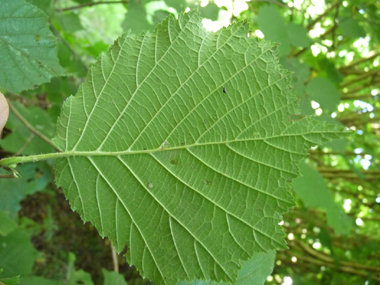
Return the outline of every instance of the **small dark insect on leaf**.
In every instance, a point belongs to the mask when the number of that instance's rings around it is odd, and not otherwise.
[[[223,93],[226,93],[226,89],[224,85],[223,88]]]

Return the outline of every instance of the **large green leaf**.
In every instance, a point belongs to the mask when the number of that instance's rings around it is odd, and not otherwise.
[[[63,75],[65,70],[59,65],[57,54],[56,41],[47,24],[47,16],[35,6],[20,0],[13,0],[11,1],[0,1],[0,58],[2,59],[0,67],[0,86],[9,90],[9,91],[17,93],[23,90],[30,89],[35,85],[50,81],[51,77]]]
[[[101,235],[109,237],[119,252],[128,244],[127,260],[139,269],[142,274],[158,284],[176,284],[177,280],[190,280],[198,279],[235,282],[242,261],[251,258],[255,252],[285,248],[284,234],[279,224],[283,213],[294,204],[288,183],[298,175],[297,164],[305,157],[310,146],[338,137],[344,130],[337,126],[326,126],[321,122],[297,116],[297,98],[290,94],[291,75],[278,64],[277,51],[273,44],[247,37],[248,29],[244,23],[238,23],[213,34],[204,30],[198,12],[179,15],[179,20],[169,17],[153,31],[138,36],[128,33],[120,37],[90,70],[87,80],[79,89],[78,94],[65,102],[58,124],[55,142],[65,157],[55,160],[56,185],[61,186],[73,209],[79,212],[84,221],[91,221],[98,229]]]

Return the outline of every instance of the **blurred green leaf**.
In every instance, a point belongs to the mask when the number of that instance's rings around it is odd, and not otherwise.
[[[17,169],[22,178],[16,179],[0,179],[0,210],[7,211],[12,219],[16,217],[20,207],[19,203],[27,196],[35,193],[44,189],[51,179],[51,173],[50,166],[45,162],[37,162],[37,163],[21,165]]]
[[[58,55],[61,66],[65,68],[69,74],[70,75],[75,75],[79,77],[83,77],[85,76],[87,72],[87,68],[86,67],[80,58],[69,48],[67,44],[60,41],[58,44]],[[62,77],[57,77],[52,79],[53,82],[54,80],[55,79],[59,79]]]
[[[306,28],[302,25],[293,23],[288,23],[287,26],[288,37],[290,42],[293,46],[306,48],[307,47],[311,44],[311,40],[308,36],[308,32]]]
[[[44,12],[48,15],[51,15],[49,14],[53,13],[52,0],[26,0],[26,2],[27,2],[38,7],[38,8]]]
[[[0,276],[0,284],[3,285],[19,285],[20,281],[19,280],[19,276],[7,278],[3,278]],[[1,269],[0,267],[0,275],[3,271],[2,267]]]
[[[75,285],[79,284],[88,285],[93,285],[93,282],[90,274],[89,273],[82,270],[77,270],[75,269],[75,265],[76,257],[74,253],[70,252],[69,253],[69,259],[67,273],[67,281],[66,285]]]
[[[215,3],[211,2],[212,3],[208,3],[208,5],[204,7],[200,7],[199,10],[202,17],[205,18],[209,19],[213,21],[214,21],[218,20],[219,16],[219,13],[220,9]]]
[[[103,269],[102,268],[102,272],[104,277],[104,285],[127,285],[127,283],[125,280],[124,276],[114,271],[110,271]]]
[[[170,7],[175,8],[178,13],[183,11],[193,3],[190,2],[194,2],[194,0],[187,2],[189,1],[183,0],[164,0],[166,4]]]
[[[185,11],[186,8],[194,9],[198,8],[201,15],[201,17],[209,19],[215,21],[218,19],[219,15],[220,8],[213,2],[209,2],[205,7],[200,6],[201,1],[197,0],[165,0],[165,3],[170,7],[174,8],[178,13],[181,12]]]
[[[6,125],[12,132],[0,141],[0,145],[3,149],[13,153],[17,153],[26,155],[29,154],[36,154],[53,152],[54,150],[53,146],[49,144],[39,137],[31,132],[20,119],[16,116],[11,109],[9,119]],[[20,103],[14,101],[12,104],[18,113],[22,115],[28,123],[34,127],[38,131],[44,135],[49,139],[54,136],[55,125],[47,113],[40,108],[33,106],[26,107]]]
[[[163,10],[156,10],[153,15],[153,18],[152,19],[155,26],[156,24],[161,22],[167,17],[171,14],[167,11]]]
[[[313,208],[318,208],[322,209],[326,212],[328,225],[332,227],[337,234],[347,234],[351,231],[352,223],[352,219],[346,215],[342,207],[337,204],[333,199],[324,179],[319,172],[313,169],[305,163],[299,165],[301,176],[295,179],[292,184],[295,191],[306,207]]]
[[[0,227],[0,235],[5,236],[17,228],[17,224],[14,220],[9,217],[8,212],[1,210],[0,211],[0,222],[1,220]],[[1,193],[0,196],[1,198]]]
[[[133,33],[138,34],[142,32],[142,31],[149,30],[153,28],[153,25],[148,22],[147,15],[144,5],[142,3],[132,2],[128,4],[128,10],[126,14],[125,18],[122,24],[123,29],[126,31],[131,30]]]
[[[4,268],[4,272],[2,273],[2,277],[12,277],[18,275],[25,276],[29,275],[32,271],[33,266],[35,260],[37,256],[37,252],[34,248],[31,242],[31,237],[25,230],[21,229],[17,229],[8,235],[4,237],[0,235],[0,268]]]
[[[256,19],[259,28],[264,35],[266,40],[272,41],[280,44],[279,51],[279,56],[282,57],[290,52],[290,41],[288,35],[288,30],[283,18],[276,7],[274,6],[265,5],[260,8]]]
[[[59,281],[47,279],[43,277],[37,276],[32,276],[30,277],[21,277],[20,280],[22,285],[60,285],[65,284],[61,281]]]
[[[22,0],[14,0],[10,1],[0,1],[0,57],[2,60],[0,67],[0,71],[3,75],[0,78],[0,86],[7,89],[12,92],[17,93],[23,90],[34,88],[33,86],[47,82],[54,76],[60,76],[65,74],[64,69],[60,66],[58,61],[56,40],[50,31],[47,22],[48,18],[42,11],[35,6],[27,3]]]
[[[365,31],[360,25],[357,20],[353,17],[348,17],[350,18],[340,18],[339,21],[339,26],[341,30],[343,35],[346,36],[353,38],[365,37],[366,36],[366,32]]]
[[[73,33],[79,30],[83,29],[78,14],[71,12],[66,12],[64,13],[56,13],[55,18],[58,23],[65,32],[69,33]]]
[[[341,94],[332,82],[328,78],[317,77],[309,81],[306,87],[306,91],[310,98],[311,99],[319,103],[322,109],[326,111],[335,111],[340,102]]]

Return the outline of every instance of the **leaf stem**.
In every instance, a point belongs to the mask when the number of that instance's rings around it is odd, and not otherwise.
[[[16,116],[31,132],[39,137],[54,148],[55,150],[59,152],[60,151],[57,146],[54,145],[52,141],[36,129],[20,114],[14,106],[11,101],[8,100],[9,107]]]
[[[76,6],[74,6],[66,8],[61,9],[57,9],[57,11],[62,12],[72,10],[79,9],[87,7],[89,7],[101,4],[126,4],[129,2],[126,0],[122,1],[103,1],[87,3]]]

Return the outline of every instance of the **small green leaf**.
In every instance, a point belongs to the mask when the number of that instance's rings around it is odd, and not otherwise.
[[[280,57],[288,54],[290,50],[290,44],[287,27],[285,23],[283,18],[276,7],[267,5],[260,7],[257,17],[257,21],[259,30],[261,30],[265,37],[265,40],[269,40],[280,44],[279,51],[279,55]]]
[[[332,82],[328,78],[317,77],[309,81],[306,87],[306,91],[310,98],[311,99],[319,103],[322,109],[325,109],[331,111],[335,111],[340,102],[341,94]]]
[[[309,46],[312,40],[308,37],[308,33],[305,27],[299,24],[292,23],[288,23],[290,24],[287,24],[288,37],[292,45],[298,47],[303,47],[305,48]]]
[[[63,30],[68,33],[73,33],[79,30],[83,29],[78,14],[76,14],[72,12],[69,12],[65,13],[59,13],[55,15],[55,18]]]
[[[132,2],[128,4],[128,11],[126,14],[124,22],[123,21],[122,26],[125,31],[132,30],[132,32],[137,34],[145,30],[153,29],[153,25],[149,23],[144,5],[141,3],[136,2]]]
[[[302,176],[294,180],[293,183],[294,190],[303,202],[306,207],[320,208],[326,211],[328,225],[332,227],[337,234],[347,234],[350,232],[352,225],[352,219],[346,215],[342,207],[335,202],[328,188],[324,179],[319,172],[313,169],[305,163],[300,165],[300,171]]]
[[[199,7],[199,10],[202,17],[205,18],[215,21],[217,21],[219,17],[219,13],[220,9],[215,3],[207,3],[209,4],[204,7]]]
[[[17,229],[8,235],[4,237],[0,236],[0,268],[4,268],[4,272],[2,273],[2,277],[12,277],[18,275],[24,276],[29,275],[32,271],[33,266],[35,260],[37,256],[37,252],[34,248],[31,242],[31,237],[26,231],[21,229]],[[14,258],[21,255],[22,255],[22,258]]]
[[[21,179],[0,179],[0,210],[7,211],[12,219],[16,217],[20,207],[19,203],[27,196],[35,193],[44,189],[51,179],[51,175],[50,166],[43,162],[34,163],[22,165],[17,168],[20,174]]]
[[[125,280],[124,276],[116,272],[112,271],[113,272],[103,269],[102,270],[104,277],[104,285],[127,285],[127,283]]]
[[[336,138],[345,133],[344,129],[336,126],[327,126],[310,118],[291,120],[298,114],[296,97],[291,94],[291,74],[279,65],[276,48],[270,43],[247,36],[249,25],[238,23],[214,33],[204,30],[198,11],[179,15],[178,21],[170,16],[152,32],[136,35],[128,33],[120,37],[110,49],[100,57],[76,95],[66,99],[58,124],[55,142],[65,156],[55,161],[56,184],[61,186],[73,209],[79,212],[84,221],[91,221],[103,236],[109,236],[119,253],[128,243],[127,260],[140,270],[141,274],[157,284],[175,285],[177,281],[198,279],[235,282],[242,262],[251,258],[257,253],[286,247],[283,232],[279,224],[283,213],[294,205],[289,183],[298,175],[297,165],[306,156],[308,147]]]
[[[67,285],[75,285],[79,284],[88,285],[93,285],[92,279],[90,273],[86,272],[82,270],[76,270],[75,267],[74,262],[75,264],[76,256],[71,252],[69,252],[68,272],[67,273]]]
[[[36,85],[50,81],[51,77],[64,75],[64,70],[59,64],[57,53],[56,41],[49,29],[47,22],[48,18],[42,11],[35,6],[27,3],[22,0],[14,0],[10,1],[0,1],[0,57],[2,60],[0,67],[1,76],[0,77],[0,87],[5,88],[12,92],[17,93],[23,90],[31,89]]]
[[[0,210],[0,222],[1,220],[0,227],[0,235],[5,236],[17,228],[17,224],[14,220],[9,217],[8,213],[2,210]]]
[[[339,19],[339,26],[342,31],[343,36],[347,36],[353,38],[365,37],[366,35],[366,33],[364,29],[360,25],[358,21],[353,17],[348,17],[350,18],[343,18]]]

